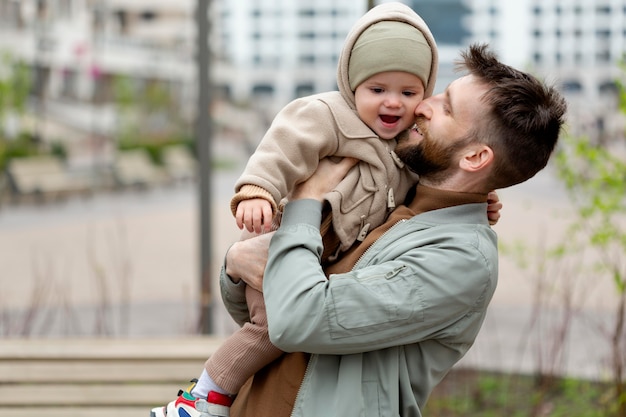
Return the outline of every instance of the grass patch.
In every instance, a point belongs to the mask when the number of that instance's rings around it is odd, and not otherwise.
[[[565,378],[554,378],[549,380],[528,375],[508,374],[470,370],[453,370],[433,392],[423,412],[427,417],[558,417],[608,417],[617,416],[617,404],[612,384]]]

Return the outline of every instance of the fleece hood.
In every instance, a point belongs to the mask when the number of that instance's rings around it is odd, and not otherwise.
[[[392,2],[379,5],[371,9],[356,22],[347,36],[339,58],[337,73],[337,81],[339,90],[342,96],[351,107],[355,109],[355,99],[354,94],[350,87],[349,78],[349,70],[350,56],[357,40],[362,33],[371,26],[379,22],[386,21],[396,21],[405,23],[411,25],[421,32],[431,49],[432,53],[432,60],[428,82],[425,86],[424,98],[431,96],[434,90],[436,79],[438,63],[438,53],[435,41],[430,30],[422,18],[409,7],[399,2]]]

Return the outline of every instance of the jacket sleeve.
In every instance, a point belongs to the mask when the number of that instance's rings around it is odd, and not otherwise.
[[[336,152],[338,146],[336,130],[334,119],[327,105],[320,100],[308,98],[295,100],[283,108],[275,118],[256,150],[250,158],[242,175],[235,184],[235,191],[239,192],[243,185],[255,185],[262,188],[270,193],[276,204],[285,198],[294,185],[307,179],[316,169],[320,159]]]
[[[237,324],[241,326],[245,323],[250,321],[250,317],[245,295],[245,288],[246,284],[242,281],[238,283],[234,283],[225,271],[225,264],[221,267],[220,276],[220,281],[219,281],[222,300],[226,309]]]
[[[285,351],[301,351],[323,354],[352,354],[419,342],[430,339],[471,345],[484,317],[484,313],[495,287],[494,266],[490,261],[492,253],[486,257],[474,241],[462,242],[463,238],[445,237],[422,243],[412,241],[410,248],[401,242],[387,242],[384,251],[390,255],[376,264],[331,276],[327,281],[319,264],[321,241],[316,222],[296,205],[308,204],[303,200],[287,204],[281,227],[272,240],[264,281],[264,287],[270,339],[277,347]],[[394,255],[394,244],[398,249]]]

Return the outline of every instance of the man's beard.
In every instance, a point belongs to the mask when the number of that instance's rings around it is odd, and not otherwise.
[[[454,168],[453,163],[458,146],[457,144],[446,146],[439,141],[434,140],[424,126],[418,119],[417,124],[423,137],[422,141],[417,144],[402,142],[396,147],[395,152],[402,161],[414,172],[419,175],[422,180],[427,179],[432,183],[439,183],[447,177],[447,172]]]

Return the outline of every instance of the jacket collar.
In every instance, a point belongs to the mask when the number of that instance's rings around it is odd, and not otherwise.
[[[415,195],[412,201],[407,205],[415,214],[419,214],[430,211],[450,207],[475,203],[487,203],[487,194],[477,193],[469,193],[459,192],[437,189],[418,184],[415,190]]]

